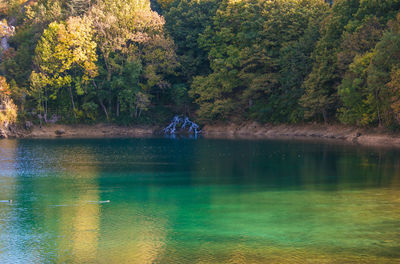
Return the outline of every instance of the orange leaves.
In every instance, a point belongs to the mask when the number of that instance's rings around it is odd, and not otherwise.
[[[11,93],[9,87],[9,86],[6,81],[5,77],[1,76],[0,77],[0,98],[3,98],[5,96],[9,96]]]
[[[15,122],[17,118],[17,108],[10,97],[11,93],[9,86],[6,81],[5,77],[1,76],[0,77],[0,126],[6,126],[11,123]]]

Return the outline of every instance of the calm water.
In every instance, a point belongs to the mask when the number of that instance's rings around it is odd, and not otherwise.
[[[400,152],[395,150],[371,149],[333,144],[275,141],[161,139],[150,138],[146,139],[102,139],[0,140],[0,263],[265,263],[400,263]]]

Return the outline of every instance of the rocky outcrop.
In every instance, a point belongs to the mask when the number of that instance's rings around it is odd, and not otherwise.
[[[8,134],[6,133],[6,129],[5,129],[1,127],[0,128],[0,139],[4,138],[8,138]]]
[[[10,125],[6,126],[2,125],[4,126],[0,126],[0,139],[5,138],[16,138],[23,137],[24,133],[23,134],[21,129],[20,129],[15,125]]]
[[[9,47],[8,41],[8,37],[2,37],[1,39],[1,43],[0,43],[2,50],[2,51],[6,51]]]
[[[1,54],[0,55],[10,47],[8,41],[9,38],[14,35],[15,29],[13,26],[10,26],[5,22],[0,21],[0,50]]]

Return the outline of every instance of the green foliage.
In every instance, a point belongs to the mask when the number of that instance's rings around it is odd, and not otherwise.
[[[111,115],[118,119],[137,119],[152,107],[160,103],[160,95],[169,94],[171,86],[170,77],[175,75],[176,69],[179,65],[175,52],[174,43],[164,32],[164,19],[151,9],[148,1],[124,0],[113,1],[109,0],[102,0],[90,9],[89,16],[94,20],[95,38],[98,44],[100,56],[99,65],[99,75],[95,80],[96,93],[101,106],[108,119]]]
[[[377,121],[375,97],[373,92],[368,89],[367,84],[368,70],[371,60],[375,54],[372,52],[364,54],[362,57],[357,56],[349,68],[344,79],[343,79],[338,91],[342,101],[343,105],[341,109],[339,109],[339,119],[346,124],[352,124],[364,126],[372,124]]]
[[[210,70],[207,52],[200,47],[198,41],[199,37],[204,31],[207,26],[211,25],[214,16],[221,0],[203,0],[199,1],[183,0],[176,0],[168,4],[168,8],[165,8],[163,14],[166,20],[166,29],[174,40],[177,47],[177,54],[179,57],[182,67],[182,73],[183,81],[190,82],[195,75],[199,75],[208,74]]]
[[[346,73],[339,90],[339,94],[343,103],[343,107],[339,109],[339,117],[342,122],[359,125],[375,125],[391,127],[398,122],[398,99],[397,70],[399,66],[400,39],[399,22],[397,19],[389,22],[389,30],[382,35],[382,31],[376,22],[376,19],[370,19],[352,36],[356,37],[355,42],[351,44],[353,48],[345,49],[357,54]]]
[[[253,118],[264,121],[291,121],[296,120],[297,99],[302,80],[309,70],[308,66],[310,53],[318,35],[312,32],[312,27],[325,13],[327,6],[320,1],[224,1],[218,10],[212,25],[207,28],[199,41],[204,49],[208,50],[212,72],[208,75],[196,77],[193,82],[191,93],[195,101],[200,107],[198,114],[205,119],[227,118],[233,116],[249,114]],[[304,66],[296,64],[300,61]]]
[[[326,123],[329,117],[333,115],[338,104],[336,89],[340,82],[340,78],[337,63],[337,55],[340,45],[342,36],[346,26],[352,18],[353,14],[357,12],[359,4],[359,0],[339,0],[334,5],[329,15],[321,24],[321,37],[317,43],[313,55],[314,63],[312,71],[307,78],[304,83],[305,92],[300,101],[301,105],[305,108],[305,118],[322,117]]]
[[[8,96],[23,117],[34,118],[40,113],[49,116],[56,113],[65,122],[93,122],[106,121],[128,124],[163,122],[175,114],[194,115],[199,121],[208,122],[215,120],[253,120],[264,122],[338,121],[342,123],[360,126],[384,126],[389,128],[400,127],[400,23],[396,16],[400,10],[400,0],[375,1],[369,0],[335,0],[331,8],[324,0],[150,0],[125,0],[35,0],[26,2],[21,0],[0,0],[0,17],[3,24],[12,24],[17,30],[7,36],[11,48],[0,52],[0,74],[7,79]],[[0,27],[0,37],[4,36],[4,27]]]
[[[351,72],[346,76],[353,74],[349,68],[354,58],[372,50],[382,35],[383,29],[389,19],[394,18],[394,15],[400,10],[399,1],[374,1],[342,0],[335,3],[328,17],[322,24],[321,38],[318,42],[313,56],[315,61],[312,71],[304,83],[306,91],[301,100],[302,105],[306,110],[306,117],[311,118],[317,118],[322,117],[326,122],[335,116],[337,109],[340,109],[341,120],[346,120],[351,123],[352,118],[345,117],[346,107],[347,102],[341,102],[338,90],[342,82],[347,82],[343,86],[348,86],[351,82],[348,78],[344,78],[347,70]],[[373,115],[380,116],[378,106]],[[362,121],[362,123],[373,123],[372,118],[370,122]],[[344,108],[339,107],[341,103],[344,103]]]
[[[375,55],[372,59],[369,68],[367,82],[368,80],[368,88],[374,93],[377,107],[378,120],[380,125],[389,126],[397,119],[398,112],[393,104],[393,99],[397,97],[398,90],[395,84],[397,68],[400,66],[400,17],[399,15],[398,20],[394,21],[392,27],[383,36],[381,40],[377,45]]]

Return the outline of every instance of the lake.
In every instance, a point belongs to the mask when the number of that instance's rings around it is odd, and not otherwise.
[[[252,140],[142,138],[137,139],[40,139],[0,140],[0,263],[270,263],[400,263],[400,150],[359,147],[331,142]]]

